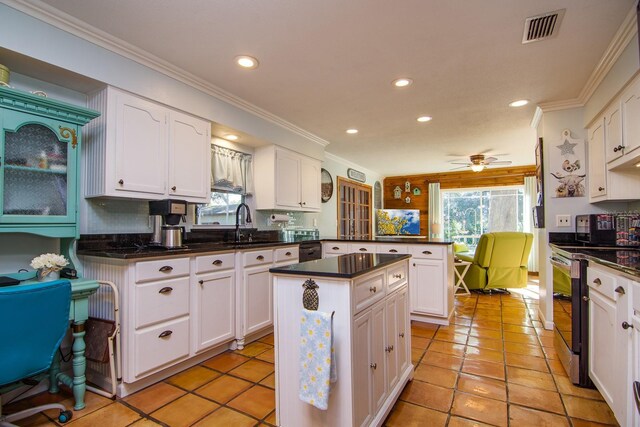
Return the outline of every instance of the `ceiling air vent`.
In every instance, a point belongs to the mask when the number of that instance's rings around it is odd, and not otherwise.
[[[536,16],[527,18],[525,22],[524,31],[522,42],[523,44],[547,39],[556,36],[559,30],[559,27],[565,12],[565,8],[557,11],[551,12]]]

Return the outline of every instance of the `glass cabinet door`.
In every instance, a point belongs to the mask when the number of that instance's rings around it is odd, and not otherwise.
[[[69,173],[75,170],[75,152],[73,156],[69,151],[74,149],[76,126],[42,118],[35,120],[28,114],[13,112],[4,117],[3,131],[2,176],[2,215],[0,221],[4,223],[55,223],[75,221],[75,173]]]

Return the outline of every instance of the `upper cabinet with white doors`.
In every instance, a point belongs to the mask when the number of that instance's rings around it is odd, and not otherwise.
[[[640,160],[640,128],[640,77],[637,77],[620,95],[614,99],[604,113],[594,120],[588,130],[589,162],[589,189],[590,203],[608,200],[632,200],[640,198],[640,172],[635,166]]]
[[[321,161],[272,145],[257,149],[254,156],[255,196],[257,209],[300,211],[311,212],[319,212],[321,205],[320,183],[321,171]]]
[[[182,199],[192,202],[205,202],[209,199],[211,166],[210,157],[210,123],[206,121],[111,87],[108,87],[89,96],[88,104],[104,114],[86,129],[87,148],[84,152],[85,168],[85,197],[105,196],[152,200],[169,197]]]

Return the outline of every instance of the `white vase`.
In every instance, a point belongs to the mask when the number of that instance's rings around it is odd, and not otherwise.
[[[60,278],[60,272],[58,271],[54,271],[43,269],[38,269],[37,272],[36,276],[37,280],[41,282],[45,282],[57,280]]]

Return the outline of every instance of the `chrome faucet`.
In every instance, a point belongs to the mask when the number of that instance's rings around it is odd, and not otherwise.
[[[240,234],[239,225],[240,212],[243,206],[245,208],[247,216],[246,217],[245,223],[252,223],[252,221],[249,206],[245,203],[240,203],[236,211],[235,235],[235,243],[240,242]]]

